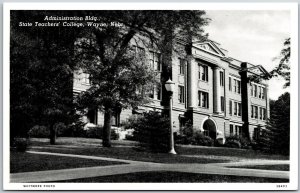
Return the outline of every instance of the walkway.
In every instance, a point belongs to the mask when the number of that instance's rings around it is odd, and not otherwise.
[[[262,165],[285,164],[289,164],[289,161],[283,160],[255,160],[251,161],[241,160],[239,162],[221,163],[199,164],[171,164],[147,162],[119,159],[103,157],[68,154],[44,152],[31,151],[27,151],[28,153],[58,156],[74,157],[79,158],[112,161],[124,162],[129,164],[103,166],[67,169],[42,171],[18,173],[14,173],[9,176],[12,183],[41,182],[45,182],[67,180],[92,177],[112,175],[140,172],[155,171],[171,171],[205,174],[233,175],[238,176],[242,176],[263,177],[272,178],[289,179],[289,171],[257,170],[259,169],[228,168],[233,166],[252,165]]]

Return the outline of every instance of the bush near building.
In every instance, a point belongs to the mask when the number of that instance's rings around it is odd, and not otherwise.
[[[180,144],[188,144],[206,146],[214,146],[214,140],[208,136],[205,136],[202,132],[198,130],[198,131],[194,129],[192,124],[189,122],[187,122],[183,128],[181,130],[179,135],[177,136],[176,137],[176,142]]]
[[[133,129],[133,136],[130,138],[138,141],[141,148],[155,152],[168,152],[169,148],[169,141],[170,129],[169,118],[165,116],[158,112],[152,111],[142,114],[144,115],[140,115],[132,116],[132,117],[128,119],[128,121],[125,126],[125,129]]]

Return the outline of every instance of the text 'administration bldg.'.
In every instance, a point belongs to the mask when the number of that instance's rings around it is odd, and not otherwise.
[[[183,127],[187,120],[190,120],[195,128],[214,139],[224,139],[229,136],[234,135],[242,136],[242,129],[253,139],[257,138],[261,129],[265,127],[266,121],[269,115],[269,102],[267,81],[261,79],[259,83],[249,81],[250,77],[268,74],[262,66],[257,66],[229,57],[227,51],[219,46],[221,45],[208,39],[204,41],[195,42],[188,53],[183,48],[181,53],[176,52],[172,52],[172,62],[171,73],[172,81],[175,82],[175,90],[173,94],[173,109],[174,131],[179,133],[181,127]],[[161,77],[161,88],[154,88],[152,93],[148,95],[154,101],[145,105],[136,110],[127,109],[114,115],[112,125],[118,126],[134,113],[152,110],[160,111],[164,109],[168,109],[168,103],[162,101],[166,98],[167,93],[164,87],[165,81],[170,77]],[[147,61],[154,69],[162,74],[164,69],[161,63],[161,54],[152,50],[139,45],[134,47],[144,53]],[[88,73],[75,74],[73,92],[81,92],[88,88],[90,83]],[[104,116],[102,112],[90,111],[87,115],[87,121],[98,125],[103,125],[104,121]],[[177,46],[185,46],[179,41]]]

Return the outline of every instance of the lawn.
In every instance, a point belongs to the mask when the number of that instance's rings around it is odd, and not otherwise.
[[[49,155],[43,155],[27,153],[17,152],[11,151],[10,154],[10,172],[13,173],[25,172],[38,171],[53,170],[62,169],[79,168],[84,167],[103,166],[121,164],[125,164],[127,163],[119,162],[107,161],[99,160],[95,160],[79,158],[68,157]]]
[[[265,159],[288,160],[289,158],[288,156],[276,155],[265,154],[257,151],[251,150],[227,148],[213,147],[189,146],[176,146],[177,155],[173,155],[160,153],[153,153],[142,151],[140,151],[136,148],[137,142],[131,141],[112,141],[113,147],[109,148],[102,148],[100,139],[76,138],[58,138],[56,146],[50,146],[46,139],[32,139],[32,150],[37,151],[44,151],[62,153],[72,154],[87,155],[99,156],[131,160],[151,162],[162,163],[211,163],[228,162],[231,160],[225,159],[213,159],[197,157],[197,155],[202,156],[224,156],[236,158],[241,159]],[[187,157],[183,155],[192,155],[196,157]]]
[[[255,165],[241,166],[229,167],[232,168],[237,168],[252,169],[268,170],[286,171],[289,171],[290,170],[289,165],[285,164],[281,164],[279,165]]]
[[[141,172],[126,174],[106,176],[99,177],[85,178],[71,180],[59,181],[60,182],[93,183],[118,182],[131,182],[129,183],[136,182],[140,183],[145,182],[151,183],[159,182],[182,183],[226,183],[230,182],[239,183],[285,183],[290,181],[287,179],[276,179],[270,178],[250,177],[238,176],[207,174],[199,174],[180,172],[155,171],[157,172]]]

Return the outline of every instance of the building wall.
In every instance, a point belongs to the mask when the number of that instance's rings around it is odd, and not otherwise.
[[[217,138],[224,138],[230,136],[230,124],[240,126],[244,124],[241,116],[230,114],[230,101],[242,103],[242,92],[238,93],[234,92],[234,79],[241,81],[240,71],[242,62],[234,59],[223,60],[226,56],[216,52],[203,50],[196,46],[191,51],[192,55],[188,55],[183,48],[181,53],[173,52],[172,59],[172,78],[175,83],[175,89],[173,95],[173,115],[172,113],[174,132],[180,132],[181,122],[182,118],[187,111],[191,111],[193,124],[195,129],[202,131],[204,122],[209,119],[213,121],[216,126],[218,135]],[[269,112],[269,103],[267,82],[262,82],[261,85],[264,85],[266,89],[265,94],[265,99],[261,99],[251,96],[251,83],[247,83],[248,101],[248,107],[249,129],[250,136],[252,139],[254,128],[259,126],[264,127],[266,120],[255,119],[251,118],[251,105],[254,105],[266,108],[268,116]],[[85,75],[74,75],[74,92],[80,92],[86,90],[89,85],[84,80]],[[200,107],[198,104],[198,91],[203,91],[209,93],[209,107],[207,108]],[[142,107],[148,110],[152,109],[161,111],[169,108],[161,105],[161,100],[154,99],[151,103],[147,104]],[[203,81],[199,79],[198,70],[198,64],[200,64],[208,66],[208,81]],[[132,109],[122,110],[120,117],[121,123],[129,118],[132,113]],[[184,101],[180,103],[178,98],[179,86],[184,86]],[[99,112],[97,114],[99,125],[103,125],[104,121],[103,113]],[[185,60],[184,73],[180,75],[180,59]],[[219,71],[224,71],[224,86],[220,85]],[[224,96],[224,112],[220,112],[221,104],[221,96]],[[149,57],[149,49],[145,48],[145,53],[147,60]],[[229,90],[229,77],[231,77],[231,90]],[[232,112],[234,112],[234,102],[232,108]],[[161,86],[164,86],[163,81]],[[169,77],[165,77],[167,80]]]

